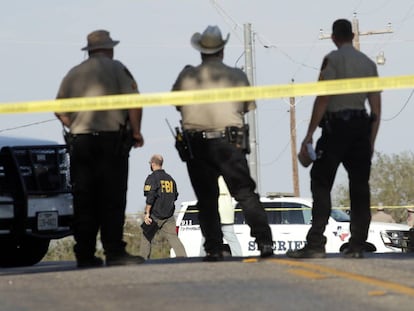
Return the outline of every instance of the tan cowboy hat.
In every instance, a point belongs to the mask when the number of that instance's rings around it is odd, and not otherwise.
[[[223,40],[221,32],[218,26],[208,26],[202,34],[198,33],[198,32],[194,34],[191,38],[191,43],[194,48],[202,53],[207,54],[213,54],[223,49],[229,38],[230,34],[227,34],[226,40]]]
[[[99,49],[111,49],[119,43],[119,41],[113,40],[112,39],[109,32],[105,30],[98,30],[91,32],[87,37],[87,46],[82,48],[81,50],[85,51],[85,50],[89,51]]]

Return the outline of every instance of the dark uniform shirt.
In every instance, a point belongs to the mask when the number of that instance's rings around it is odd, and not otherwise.
[[[321,76],[323,80],[329,80],[353,78],[372,77],[376,77],[378,76],[376,64],[364,54],[353,47],[352,44],[343,44],[340,48],[331,52],[325,57],[323,67],[321,71]],[[350,94],[341,94],[330,96],[330,99],[327,110],[329,112],[334,112],[347,109],[362,110],[365,108],[365,101],[369,93],[352,93]]]
[[[155,171],[147,177],[144,187],[144,194],[146,197],[146,204],[151,205],[151,215],[158,219],[165,219],[170,217],[173,215],[175,208],[174,202],[177,200],[178,194],[176,184],[173,178],[162,169]]]

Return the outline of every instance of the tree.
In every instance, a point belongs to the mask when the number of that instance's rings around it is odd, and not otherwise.
[[[406,151],[399,154],[391,154],[389,155],[378,152],[375,153],[374,159],[372,165],[370,182],[371,192],[371,206],[405,206],[414,204],[414,153]],[[348,186],[340,184],[334,189],[334,206],[349,206],[349,195]],[[407,212],[405,208],[388,208],[387,211],[391,213],[396,222],[405,222],[407,217]]]

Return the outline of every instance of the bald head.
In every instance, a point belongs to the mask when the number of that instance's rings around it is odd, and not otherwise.
[[[152,156],[150,160],[151,163],[156,165],[157,166],[161,168],[163,164],[163,157],[161,155],[157,154],[156,154]]]

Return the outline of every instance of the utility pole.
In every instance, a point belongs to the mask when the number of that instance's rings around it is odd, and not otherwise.
[[[297,154],[296,141],[296,126],[295,105],[295,97],[290,97],[290,123],[291,145],[292,167],[293,181],[294,195],[297,197],[301,196],[300,195],[299,185],[298,168]],[[293,78],[292,80],[292,84],[294,82]]]
[[[256,126],[256,110],[252,110],[247,115],[247,122],[249,126],[249,142],[251,151],[248,157],[248,161],[251,175],[256,183],[257,192],[260,193],[260,181],[258,169],[258,152]],[[245,54],[245,72],[251,85],[255,85],[253,59],[253,39],[252,34],[251,25],[252,24],[248,23],[244,25],[244,32]]]
[[[359,27],[359,21],[356,16],[356,13],[354,13],[352,21],[352,29],[354,34],[353,45],[357,50],[360,50],[360,36],[372,35],[381,34],[393,33],[391,23],[388,23],[386,29],[373,31],[360,32]],[[331,38],[331,35],[327,35],[322,33],[322,28],[320,34],[319,39],[327,39]],[[383,51],[379,54],[383,57]],[[383,64],[383,61],[382,63],[379,64]]]

